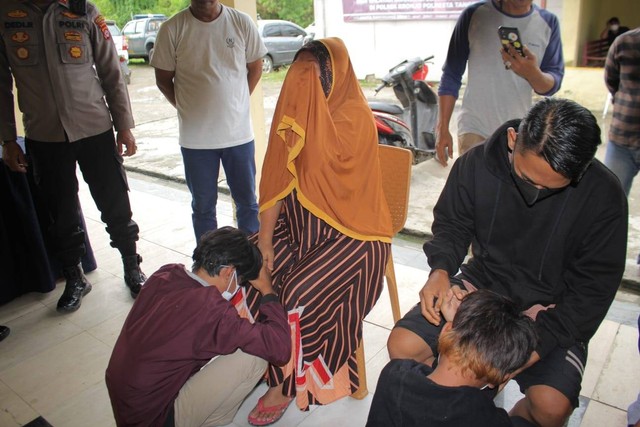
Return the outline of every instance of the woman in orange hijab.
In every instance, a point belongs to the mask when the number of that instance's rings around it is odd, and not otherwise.
[[[358,386],[355,352],[362,339],[362,322],[380,295],[392,235],[390,215],[382,189],[377,138],[373,117],[353,71],[346,47],[340,39],[330,38],[311,42],[300,50],[285,79],[274,115],[260,185],[260,228],[257,242],[273,278],[273,285],[287,311],[292,334],[292,358],[285,367],[270,366],[268,373],[269,389],[249,415],[251,425],[268,425],[278,420],[294,397],[299,408],[306,411],[309,404],[326,404],[353,393]],[[250,307],[256,307],[260,299],[250,292],[247,299]]]

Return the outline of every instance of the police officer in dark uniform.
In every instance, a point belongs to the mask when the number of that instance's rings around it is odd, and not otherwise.
[[[56,255],[63,266],[66,286],[57,306],[59,312],[70,312],[79,309],[82,299],[91,289],[79,263],[84,251],[84,232],[80,215],[76,169],[78,165],[107,226],[112,246],[119,250],[123,258],[125,283],[135,299],[146,279],[139,266],[142,260],[136,250],[139,229],[132,216],[122,156],[130,156],[136,153],[135,139],[131,131],[134,125],[128,93],[121,72],[117,53],[104,19],[93,4],[80,0],[1,0],[0,5],[0,134],[4,163],[13,171],[25,173],[28,167],[33,168],[36,184],[42,189],[52,220],[49,237]],[[13,105],[13,78],[17,88],[18,100],[25,128],[27,157],[18,146]]]

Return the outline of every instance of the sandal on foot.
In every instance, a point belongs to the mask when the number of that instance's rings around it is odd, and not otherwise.
[[[251,412],[257,411],[257,415],[253,416],[249,413],[248,420],[249,424],[256,426],[265,426],[270,425],[276,422],[281,418],[288,407],[293,400],[293,397],[286,402],[279,405],[275,405],[270,407],[265,407],[263,403],[264,396],[259,398],[257,404]],[[274,413],[271,417],[267,418],[263,418],[261,415],[265,413]]]

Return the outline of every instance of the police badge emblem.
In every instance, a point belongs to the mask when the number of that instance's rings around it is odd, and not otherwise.
[[[21,31],[14,33],[11,38],[14,42],[19,43],[23,43],[29,40],[30,38],[29,34],[25,32]]]
[[[29,57],[29,51],[27,48],[21,47],[16,50],[17,57],[22,60],[28,59]]]
[[[78,46],[71,46],[69,49],[69,53],[71,57],[76,59],[81,57],[82,55],[82,49]]]

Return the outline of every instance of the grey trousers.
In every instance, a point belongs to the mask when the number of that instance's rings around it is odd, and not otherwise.
[[[237,350],[235,353],[216,357],[190,378],[181,389],[174,403],[175,419],[175,427],[216,426],[222,426],[231,423],[245,397],[251,392],[265,372],[267,367],[267,362],[263,359]]]

